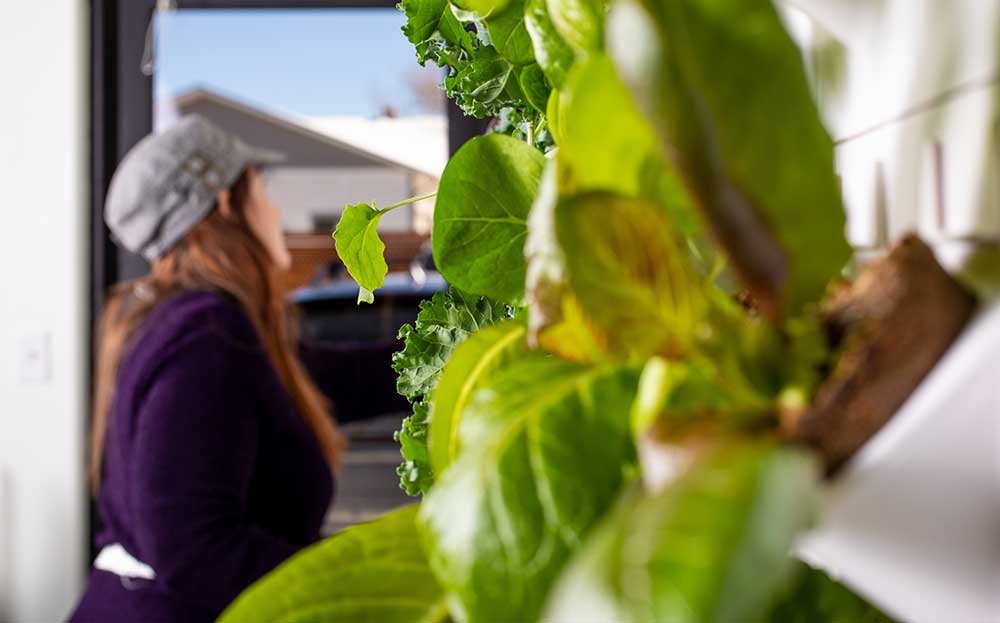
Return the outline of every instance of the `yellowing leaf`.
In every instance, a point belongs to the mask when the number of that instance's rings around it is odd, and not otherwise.
[[[788,36],[771,0],[622,0],[614,4],[608,18],[608,50],[625,82],[657,132],[665,154],[669,153],[744,285],[751,291],[759,308],[774,320],[799,313],[806,304],[820,300],[830,280],[844,267],[851,253],[844,235],[845,217],[834,167],[832,142],[822,124],[808,86],[799,50]]]
[[[675,358],[691,353],[698,340],[707,305],[703,282],[690,266],[686,249],[682,247],[666,211],[655,202],[604,193],[588,193],[560,202],[556,209],[556,230],[560,248],[573,250],[565,253],[568,283],[581,308],[594,323],[608,334],[612,350],[642,357],[654,354]]]

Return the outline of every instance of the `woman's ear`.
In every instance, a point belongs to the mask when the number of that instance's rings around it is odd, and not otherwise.
[[[231,192],[227,189],[219,192],[216,199],[216,203],[219,211],[222,216],[227,219],[231,219],[235,217],[231,201]]]

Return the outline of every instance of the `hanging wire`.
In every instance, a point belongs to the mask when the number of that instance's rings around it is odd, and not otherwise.
[[[147,27],[143,53],[140,68],[143,75],[150,77],[153,75],[155,68],[155,56],[154,25],[158,14],[177,10],[176,0],[157,0],[156,6],[153,14]]]
[[[852,141],[882,129],[886,127],[906,120],[917,115],[941,106],[970,93],[994,86],[1000,81],[1000,74],[995,72],[988,75],[966,81],[944,90],[935,95],[914,104],[889,118],[849,135],[834,139],[834,145],[840,145]]]

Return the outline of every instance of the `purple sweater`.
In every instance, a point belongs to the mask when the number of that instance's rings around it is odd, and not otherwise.
[[[95,570],[71,620],[111,622],[118,621],[212,621],[239,592],[298,550],[315,541],[332,497],[334,482],[317,442],[273,369],[248,318],[237,305],[216,294],[195,291],[167,300],[149,315],[121,363],[106,437],[103,480],[97,503],[106,528],[98,535],[98,546],[119,542],[130,554],[153,568],[157,579],[124,581],[112,573]],[[335,410],[360,418],[403,406],[392,390],[388,360],[392,345],[349,353],[305,351],[304,362],[334,402]],[[361,376],[373,369],[382,375],[374,392],[362,391]],[[375,402],[359,400],[359,393],[378,396]]]

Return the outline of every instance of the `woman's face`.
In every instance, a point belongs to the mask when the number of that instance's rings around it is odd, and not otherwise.
[[[288,270],[291,265],[291,257],[283,235],[280,212],[268,196],[262,176],[254,169],[249,170],[249,191],[248,204],[246,208],[246,218],[252,230],[266,249],[272,260],[280,270]]]

